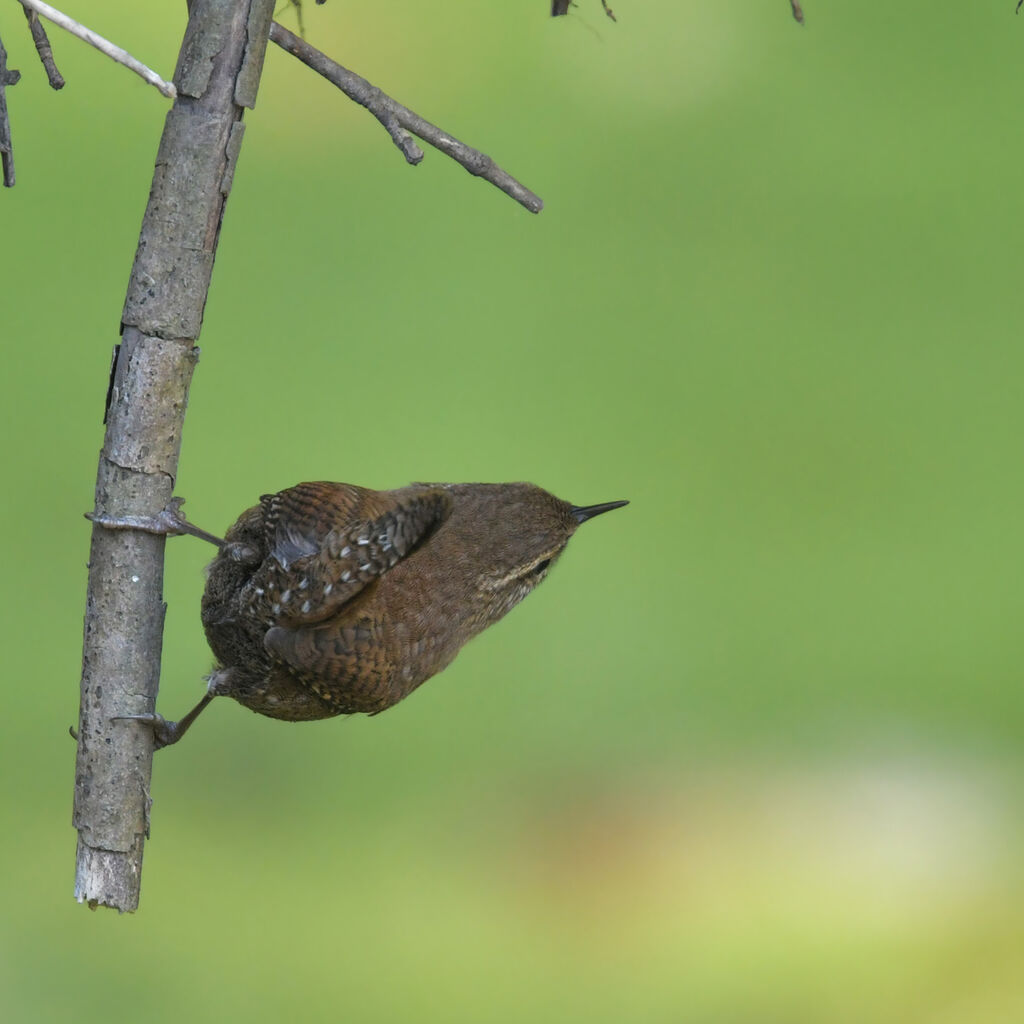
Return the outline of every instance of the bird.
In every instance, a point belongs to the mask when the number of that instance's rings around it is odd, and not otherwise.
[[[428,679],[448,666],[469,640],[500,619],[545,579],[580,524],[629,503],[623,500],[576,507],[531,483],[419,483],[393,490],[374,490],[347,483],[305,482],[260,498],[259,503],[243,512],[222,539],[195,526],[183,515],[178,497],[156,518],[89,516],[100,525],[176,535],[190,534],[217,545],[219,551],[209,566],[200,612],[206,637],[217,662],[200,703],[179,721],[168,721],[157,713],[117,716],[152,726],[156,749],[178,742],[214,697],[227,696],[260,715],[287,721],[308,721],[358,713],[376,715],[398,703]]]

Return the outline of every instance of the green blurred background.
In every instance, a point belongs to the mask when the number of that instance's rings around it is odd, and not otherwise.
[[[338,0],[304,12],[309,40],[506,166],[547,201],[537,218],[434,152],[410,170],[374,120],[272,46],[229,203],[188,413],[178,488],[194,521],[219,532],[261,493],[320,477],[390,488],[416,479],[532,480],[579,504],[628,497],[632,506],[583,530],[546,585],[413,697],[384,716],[288,726],[218,701],[182,746],[158,755],[140,913],[90,912],[71,901],[75,837],[70,821],[88,523],[108,366],[167,101],[136,78],[55,29],[51,35],[68,88],[48,90],[16,3],[0,7],[0,31],[23,82],[9,92],[19,185],[0,196],[6,388],[3,778],[0,1011],[6,1021],[352,1020],[358,1022],[1016,1022],[1024,1020],[1024,833],[1021,828],[1020,541],[1022,56],[1024,29],[1010,1],[988,4],[806,5],[807,28],[794,25],[786,3],[616,2],[617,26],[591,0],[553,21],[543,0],[496,3]],[[162,711],[176,718],[198,698],[210,659],[197,618],[207,546],[185,538],[169,544]],[[167,75],[173,68],[185,5],[95,2],[69,10]]]

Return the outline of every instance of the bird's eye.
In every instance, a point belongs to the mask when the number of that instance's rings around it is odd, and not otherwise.
[[[550,558],[546,558],[533,567],[532,573],[538,575],[544,572],[549,567],[551,560]]]

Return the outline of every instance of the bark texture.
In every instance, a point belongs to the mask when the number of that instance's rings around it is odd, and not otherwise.
[[[95,512],[108,517],[157,515],[172,497],[188,393],[223,213],[242,139],[242,109],[254,106],[272,16],[273,0],[193,0],[174,78],[179,93],[166,121],[122,317],[122,342],[116,351],[107,408],[107,427],[97,475]],[[130,911],[138,907],[144,839],[148,836],[153,742],[151,730],[115,716],[153,712],[156,703],[165,605],[162,600],[164,537],[135,530],[93,526],[85,622],[73,822],[79,834],[75,894],[78,901]]]

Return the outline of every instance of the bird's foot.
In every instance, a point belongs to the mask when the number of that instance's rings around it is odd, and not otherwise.
[[[155,712],[145,714],[120,716],[116,716],[111,720],[118,721],[137,721],[151,725],[155,741],[153,749],[158,750],[175,743],[181,739],[187,729],[188,725],[183,728],[179,722],[168,721],[161,715]]]
[[[109,529],[132,529],[166,536],[181,535],[189,532],[191,527],[180,510],[185,499],[178,497],[173,497],[164,509],[156,515],[127,514],[118,516],[95,512],[87,513],[85,517],[94,523]]]
[[[235,561],[244,561],[251,551],[247,545],[229,544],[224,540],[203,530],[188,521],[181,509],[185,499],[178,497],[173,497],[164,509],[155,515],[131,514],[116,516],[96,512],[86,513],[86,518],[98,525],[108,529],[123,529],[136,530],[166,536],[191,535],[211,543],[228,552]]]
[[[135,715],[115,716],[112,721],[125,720],[142,722],[152,727],[155,743],[154,749],[158,750],[178,742],[184,735],[194,721],[217,694],[208,692],[190,712],[179,721],[168,721],[156,712]]]

